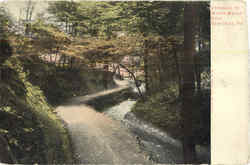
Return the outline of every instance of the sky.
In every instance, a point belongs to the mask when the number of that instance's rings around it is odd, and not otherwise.
[[[26,4],[25,2],[27,1],[24,0],[0,0],[0,6],[3,5],[3,6],[8,8],[9,12],[12,14],[15,19],[19,19],[18,18],[20,14],[20,10],[24,8]],[[47,6],[47,4],[45,0],[41,0],[39,1],[33,1],[37,4],[35,4],[34,15],[36,15],[36,14],[45,10]]]

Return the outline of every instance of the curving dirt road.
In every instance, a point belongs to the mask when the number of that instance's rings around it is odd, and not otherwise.
[[[79,161],[78,163],[105,164],[149,164],[153,163],[148,160],[144,153],[139,149],[139,145],[135,137],[131,133],[128,129],[121,125],[120,121],[115,121],[101,113],[96,112],[94,109],[84,104],[79,104],[89,100],[90,99],[112,93],[123,89],[128,87],[128,84],[119,84],[123,86],[116,89],[110,90],[92,95],[81,97],[77,97],[71,100],[69,105],[59,106],[56,110],[58,114],[67,124],[72,141],[75,154]]]

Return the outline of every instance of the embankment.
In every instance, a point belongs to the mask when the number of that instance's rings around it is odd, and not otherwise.
[[[55,66],[43,63],[39,59],[33,58],[17,58],[11,57],[0,66],[1,79],[0,84],[0,136],[4,138],[9,145],[9,149],[7,152],[3,151],[4,155],[0,154],[0,162],[12,163],[6,159],[12,154],[12,159],[16,159],[16,162],[21,164],[34,163],[44,163],[48,164],[53,163],[74,163],[70,139],[66,129],[65,129],[63,124],[55,114],[53,106],[74,95],[78,95],[96,92],[105,88],[110,88],[115,85],[113,81],[108,82],[106,74],[96,71],[91,72],[79,71],[59,71]],[[102,85],[102,81],[107,81],[107,84]]]

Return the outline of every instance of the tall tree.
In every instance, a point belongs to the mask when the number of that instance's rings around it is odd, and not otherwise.
[[[7,34],[13,26],[13,21],[12,16],[7,9],[8,8],[2,7],[0,7],[0,38],[4,38],[8,37],[6,36]]]
[[[9,57],[12,55],[12,47],[10,46],[8,38],[10,29],[12,28],[13,23],[10,15],[6,8],[2,7],[0,7],[0,65]]]
[[[183,70],[183,74],[182,99],[182,107],[181,114],[182,118],[183,138],[183,147],[184,163],[195,163],[196,159],[195,145],[193,135],[193,127],[192,123],[193,119],[194,104],[193,99],[195,89],[194,68],[194,63],[195,43],[195,39],[194,35],[195,29],[195,22],[197,14],[197,4],[194,2],[186,2],[184,8],[184,54],[182,66]]]
[[[25,35],[29,35],[31,26],[31,24],[30,24],[32,19],[33,13],[35,6],[35,2],[31,1],[33,0],[28,0],[26,3],[26,5],[24,9],[25,13],[25,20],[24,18],[25,24]]]
[[[198,50],[196,54],[195,55],[194,62],[195,60],[195,75],[197,87],[197,92],[200,93],[201,91],[201,77],[202,69],[208,65],[209,61],[205,60],[208,59],[210,59],[210,50],[209,50],[204,46],[207,42],[209,46],[210,44],[210,4],[205,2],[201,2],[197,5],[199,5],[198,10],[198,23],[196,27],[196,38],[198,45]]]

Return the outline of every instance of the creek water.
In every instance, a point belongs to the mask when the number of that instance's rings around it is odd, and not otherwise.
[[[142,150],[147,153],[149,159],[157,163],[183,163],[182,151],[182,147],[181,142],[171,137],[165,132],[159,129],[148,123],[137,118],[131,111],[132,107],[135,105],[136,101],[134,100],[126,100],[117,105],[110,108],[103,112],[106,115],[112,118],[112,119],[120,121],[124,125],[136,136],[137,141],[140,145],[141,149]],[[210,163],[210,152],[208,148],[196,145],[196,150],[199,163]]]

